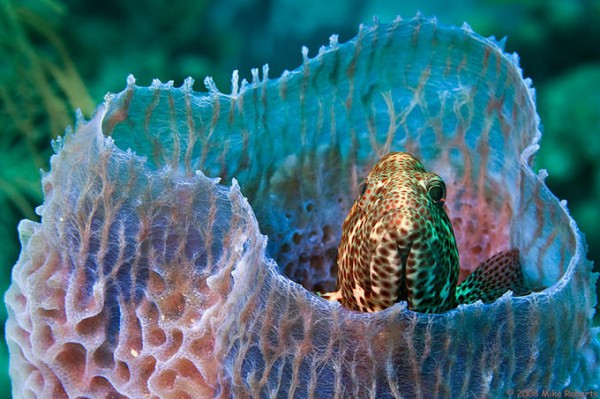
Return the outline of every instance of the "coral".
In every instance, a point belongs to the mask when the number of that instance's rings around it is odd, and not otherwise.
[[[147,88],[136,86],[132,77],[123,93],[109,96],[89,122],[79,116],[75,130],[56,142],[50,172],[43,176],[44,203],[40,210],[42,222],[22,221],[19,228],[23,247],[6,300],[9,309],[8,334],[14,397],[463,397],[496,397],[527,389],[599,389],[600,385],[598,330],[591,327],[596,297],[591,263],[585,259],[585,242],[563,203],[558,201],[529,166],[540,136],[530,82],[523,79],[515,56],[504,54],[501,43],[475,35],[468,26],[448,28],[419,17],[360,28],[357,38],[340,46],[336,37],[311,60],[305,49],[303,66],[274,80],[268,78],[268,67],[253,71],[251,83],[232,78],[232,94],[221,94],[207,78],[208,93],[194,92],[190,78],[180,89],[157,81]],[[521,298],[507,294],[492,304],[475,303],[435,316],[408,311],[404,302],[373,314],[351,312],[308,291],[332,285],[341,223],[352,202],[358,181],[381,155],[398,149],[413,152],[447,181],[449,210],[459,245],[463,277],[493,252],[512,247],[519,248],[526,280],[540,291]]]

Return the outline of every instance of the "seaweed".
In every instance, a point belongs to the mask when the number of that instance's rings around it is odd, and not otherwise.
[[[0,176],[0,236],[4,238],[0,242],[0,291],[4,292],[10,281],[10,272],[19,251],[17,232],[15,227],[19,220],[26,218],[35,220],[34,207],[41,202],[42,196],[38,170],[48,166],[50,140],[65,129],[71,123],[74,107],[78,107],[88,114],[93,110],[94,105],[60,35],[61,24],[66,11],[61,2],[52,0],[19,2],[12,0],[0,0],[0,59],[4,60],[0,69]],[[2,343],[0,347],[0,390],[6,393],[10,383],[8,379],[8,356],[2,328]],[[0,321],[4,324],[6,317],[6,311],[3,305],[0,309]]]

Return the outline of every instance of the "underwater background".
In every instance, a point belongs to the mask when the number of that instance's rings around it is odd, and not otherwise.
[[[568,201],[570,211],[585,235],[589,246],[589,257],[597,265],[600,258],[600,80],[600,27],[596,22],[600,14],[600,0],[559,2],[502,0],[468,1],[450,5],[443,1],[403,1],[393,5],[389,1],[331,0],[325,4],[316,0],[188,2],[180,0],[143,0],[136,3],[38,0],[0,0],[0,237],[0,291],[4,292],[9,285],[11,268],[16,262],[20,248],[16,226],[20,219],[40,220],[34,210],[42,201],[39,169],[47,170],[51,153],[50,142],[74,121],[74,110],[79,107],[88,118],[107,92],[119,92],[124,88],[127,75],[132,72],[139,86],[149,86],[152,79],[173,80],[178,87],[188,75],[200,80],[209,74],[224,93],[229,90],[232,70],[238,69],[242,78],[251,79],[250,69],[268,62],[271,77],[278,77],[285,68],[294,69],[302,63],[301,46],[307,45],[310,57],[336,33],[342,43],[356,35],[359,23],[370,23],[374,14],[383,22],[391,22],[397,14],[409,19],[419,10],[426,16],[437,16],[440,24],[460,26],[466,20],[477,33],[485,36],[508,37],[506,51],[518,53],[525,77],[532,78],[543,128],[543,137],[534,168],[549,170],[548,185],[557,196]],[[3,328],[0,355],[0,392],[9,392],[8,358]],[[4,305],[0,308],[0,321],[5,324],[6,312]]]

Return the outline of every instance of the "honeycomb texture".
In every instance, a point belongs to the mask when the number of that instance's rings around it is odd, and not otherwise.
[[[45,195],[40,224],[25,220],[19,225],[22,249],[6,299],[14,398],[199,398],[203,397],[384,398],[504,397],[510,389],[598,389],[600,385],[598,330],[591,325],[596,297],[591,263],[586,260],[584,239],[563,203],[558,201],[529,166],[540,136],[531,85],[523,79],[515,55],[504,54],[501,43],[475,35],[468,27],[444,27],[420,16],[386,25],[361,26],[355,39],[340,45],[335,37],[310,60],[306,49],[300,68],[269,80],[267,66],[239,85],[234,72],[231,94],[222,94],[208,78],[206,94],[193,91],[191,78],[180,89],[158,81],[148,88],[136,86],[132,77],[123,93],[109,95],[89,122],[79,117],[74,130],[56,142],[50,171],[41,178]],[[507,294],[492,304],[474,303],[437,316],[409,312],[403,302],[379,313],[358,314],[310,293],[335,287],[335,257],[342,222],[353,201],[358,183],[381,154],[402,150],[412,152],[447,181],[449,210],[461,252],[461,278],[494,252],[513,247],[520,249],[525,278],[540,291],[521,298]]]

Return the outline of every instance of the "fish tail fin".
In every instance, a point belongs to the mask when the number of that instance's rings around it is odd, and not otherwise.
[[[481,299],[485,303],[494,301],[510,290],[512,291],[514,296],[521,296],[529,294],[532,291],[526,287],[519,259],[519,249],[511,249],[496,254],[484,262],[457,287],[456,294],[458,304],[469,304]]]

